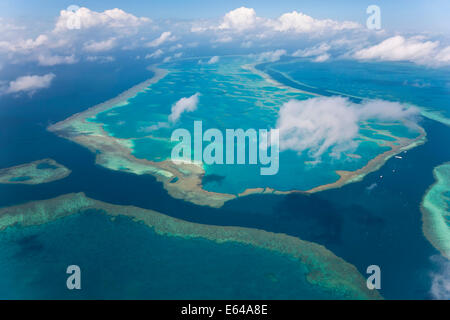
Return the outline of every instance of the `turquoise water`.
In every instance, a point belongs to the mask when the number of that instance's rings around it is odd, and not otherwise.
[[[222,131],[224,136],[225,129],[269,129],[275,127],[279,109],[283,104],[291,99],[304,100],[313,96],[290,88],[273,84],[262,77],[242,67],[247,64],[254,63],[253,59],[242,57],[223,57],[218,65],[209,65],[199,64],[197,59],[185,60],[160,66],[170,71],[167,76],[127,101],[127,105],[100,113],[93,121],[104,123],[104,127],[110,135],[119,138],[128,139],[133,142],[133,153],[136,157],[156,161],[169,160],[174,143],[170,143],[170,137],[174,129],[184,128],[190,131],[193,140],[193,124],[197,119],[202,121],[203,132],[210,128],[217,128]],[[390,149],[382,144],[393,139],[385,135],[372,133],[365,135],[377,142],[363,141],[363,134],[355,141],[357,147],[347,153],[356,153],[359,157],[324,155],[319,159],[312,156],[306,151],[300,154],[288,150],[280,153],[278,174],[271,176],[262,176],[259,169],[268,165],[219,165],[204,165],[205,175],[219,176],[223,178],[203,185],[206,190],[224,193],[238,194],[249,188],[268,187],[283,191],[294,190],[308,190],[315,187],[337,181],[339,177],[334,171],[339,170],[358,170],[379,154]],[[191,96],[200,92],[198,108],[194,111],[184,113],[176,124],[168,124],[168,118],[173,104],[182,98]],[[419,132],[412,132],[400,123],[392,123],[381,128],[402,137],[417,137]],[[370,128],[381,122],[368,121],[360,126]],[[246,157],[248,164],[248,153]]]
[[[0,299],[193,299],[321,299],[334,297],[305,282],[305,269],[299,262],[282,255],[246,245],[228,243],[222,244],[200,239],[186,239],[158,235],[150,228],[125,217],[119,217],[114,220],[107,216],[92,212],[85,212],[39,226],[23,228],[12,227],[0,233]],[[66,267],[73,264],[79,265],[81,269],[81,290],[67,290],[66,285]]]
[[[31,180],[31,177],[27,176],[23,176],[19,177],[14,177],[9,179],[9,181],[15,182],[18,181],[26,181]]]

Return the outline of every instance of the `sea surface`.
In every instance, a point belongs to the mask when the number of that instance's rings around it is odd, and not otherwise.
[[[85,212],[42,225],[25,228],[14,227],[0,233],[0,276],[0,298],[5,299],[328,299],[334,296],[316,289],[305,280],[306,269],[297,261],[286,256],[244,245],[231,243],[219,244],[211,241],[158,235],[150,228],[125,217],[114,219],[99,213]],[[67,277],[66,270],[68,263],[78,265],[81,270],[81,290],[67,290],[65,283]]]
[[[36,186],[16,185],[0,185],[0,206],[14,205],[33,200],[43,200],[71,192],[85,192],[88,197],[116,204],[137,206],[152,209],[177,218],[205,224],[241,226],[288,234],[323,245],[335,254],[355,266],[364,276],[368,265],[377,264],[382,269],[381,294],[388,299],[415,299],[432,298],[430,290],[434,275],[440,268],[434,257],[440,254],[423,236],[420,203],[428,187],[434,183],[433,168],[450,160],[448,144],[450,128],[442,123],[426,119],[421,122],[427,133],[428,142],[403,154],[401,159],[392,158],[379,170],[366,176],[363,181],[312,195],[294,194],[286,196],[256,195],[229,201],[220,209],[199,206],[172,198],[152,176],[141,176],[108,170],[95,164],[94,154],[79,145],[60,138],[45,130],[48,125],[113,97],[132,86],[152,76],[144,63],[124,57],[108,65],[82,64],[75,70],[66,65],[52,69],[57,76],[51,90],[37,92],[31,99],[27,96],[0,96],[0,120],[3,127],[0,133],[0,167],[6,167],[50,157],[73,171],[66,179]],[[147,227],[124,218],[114,219],[90,212],[69,217],[44,225],[26,228],[14,227],[0,233],[0,298],[48,298],[57,296],[63,298],[101,297],[156,298],[198,297],[219,298],[227,297],[260,298],[262,290],[269,290],[273,298],[325,297],[324,293],[304,282],[304,270],[296,269],[290,260],[258,249],[235,245],[227,245],[157,236]],[[391,76],[387,71],[385,77],[386,98],[421,105],[426,96],[427,107],[444,112],[448,102],[448,82],[436,83],[435,94],[425,94],[422,90],[431,90],[429,85],[408,90],[388,83]],[[74,293],[65,289],[65,266],[76,263],[83,269],[82,292]],[[338,80],[338,75],[328,78],[323,74],[321,87],[361,96],[349,81]],[[297,75],[290,75],[299,81],[308,82],[302,75],[313,75],[320,66],[310,63],[310,68]],[[389,64],[385,66],[392,72],[404,73],[404,64]],[[427,72],[440,73],[419,69],[409,81],[426,78]],[[365,76],[359,68],[345,70],[356,78]],[[27,66],[27,71],[47,72],[47,68]],[[383,99],[383,89],[377,81],[373,87]],[[4,75],[11,72],[5,65]]]
[[[162,161],[170,158],[172,149],[177,142],[171,142],[171,133],[178,128],[187,129],[191,134],[192,153],[196,153],[192,143],[203,138],[194,135],[194,121],[201,120],[203,132],[211,128],[219,129],[222,133],[223,139],[219,139],[218,143],[223,152],[222,160],[225,164],[227,150],[225,133],[227,129],[266,129],[275,128],[280,107],[291,99],[304,100],[314,96],[287,86],[277,85],[244,67],[256,62],[250,57],[221,57],[220,63],[211,65],[199,63],[198,59],[188,59],[161,65],[170,72],[147,90],[139,92],[136,96],[129,99],[126,105],[105,111],[88,120],[101,123],[109,135],[122,139],[126,139],[132,143],[132,155],[152,161]],[[335,182],[339,179],[336,170],[352,171],[361,168],[377,155],[389,150],[383,143],[394,139],[364,129],[359,132],[377,140],[365,140],[363,136],[358,137],[357,145],[351,152],[355,157],[345,155],[335,156],[325,153],[320,160],[306,152],[300,153],[289,150],[280,153],[279,168],[274,175],[261,175],[261,168],[270,166],[266,164],[249,164],[248,146],[246,149],[245,164],[234,165],[224,164],[203,165],[205,172],[204,188],[209,191],[237,194],[251,188],[268,187],[281,191],[298,190],[306,191],[315,187]],[[172,106],[182,98],[194,95],[199,94],[199,102],[195,110],[184,112],[177,122],[172,123],[168,121]],[[416,138],[420,133],[401,124],[387,126],[384,122],[372,118],[366,126],[375,127],[384,124],[383,128],[399,137]],[[242,144],[234,148],[236,155],[238,148],[244,148]],[[251,143],[247,138],[246,145]],[[260,143],[259,136],[256,144]]]

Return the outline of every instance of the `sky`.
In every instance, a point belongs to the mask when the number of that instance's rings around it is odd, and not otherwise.
[[[399,0],[317,1],[304,0],[250,1],[229,0],[225,1],[177,0],[156,1],[80,0],[0,0],[0,95],[9,94],[32,93],[49,87],[59,77],[52,68],[61,65],[75,65],[79,63],[110,63],[124,57],[145,60],[151,65],[183,58],[235,54],[253,55],[258,61],[275,61],[289,56],[309,59],[315,63],[343,59],[351,59],[361,61],[403,61],[434,68],[450,67],[450,21],[447,17],[450,10],[450,0],[410,1]],[[2,78],[2,70],[21,65],[30,64],[46,68],[46,73],[36,74],[18,74],[13,78]],[[368,18],[367,7],[375,4],[380,8],[381,18],[380,28],[370,28],[365,24]]]
[[[116,7],[130,13],[156,19],[174,18],[181,19],[216,18],[221,17],[224,13],[241,6],[254,8],[259,15],[270,18],[278,16],[285,12],[296,10],[321,19],[328,18],[336,20],[350,20],[362,23],[366,20],[367,15],[365,11],[368,5],[376,4],[381,8],[383,28],[402,31],[450,32],[450,22],[448,18],[450,10],[450,0],[350,0],[283,0],[271,1],[261,0],[245,1],[235,0],[219,1],[197,0],[169,0],[163,1],[143,0],[88,0],[1,0],[0,5],[0,16],[9,18],[22,19],[36,19],[53,20],[59,11],[72,5],[84,6],[96,11],[102,11]]]

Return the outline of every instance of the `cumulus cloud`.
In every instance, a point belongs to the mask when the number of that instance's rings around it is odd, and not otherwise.
[[[98,52],[107,51],[113,49],[116,45],[116,38],[113,37],[103,41],[97,41],[99,42],[94,41],[90,41],[84,44],[83,48],[85,51],[92,52]]]
[[[0,54],[5,52],[9,55],[5,57],[16,62],[33,60],[37,60],[42,65],[54,65],[64,63],[72,63],[76,60],[70,58],[75,52],[82,49],[89,52],[97,52],[109,50],[115,47],[120,40],[127,36],[127,43],[136,44],[136,39],[130,40],[129,36],[144,29],[138,27],[147,25],[151,19],[137,17],[118,8],[98,12],[85,8],[79,8],[75,6],[71,6],[79,9],[61,11],[53,28],[46,32],[35,37],[26,36],[27,32],[35,34],[34,30],[22,28],[8,28],[8,30],[20,31],[3,33],[0,42]],[[2,24],[0,20],[0,29]]]
[[[62,64],[73,64],[77,62],[78,61],[75,57],[74,55],[67,56],[51,55],[44,55],[42,54],[38,56],[38,59],[39,65],[46,66],[52,66]]]
[[[169,116],[169,120],[171,123],[175,123],[180,117],[182,113],[187,112],[191,112],[197,109],[197,107],[199,100],[200,93],[195,93],[195,94],[189,97],[184,97],[179,100],[172,106],[171,113]]]
[[[214,56],[212,57],[208,60],[207,64],[214,64],[218,62],[219,61],[219,57],[218,56]]]
[[[287,54],[286,50],[280,49],[277,50],[264,52],[262,53],[258,56],[258,60],[263,61],[268,61],[273,62],[278,61],[281,57],[282,56]]]
[[[448,46],[446,47],[436,54],[435,59],[438,63],[442,63],[446,64],[450,63],[450,46]]]
[[[292,55],[292,56],[297,57],[316,57],[312,60],[315,62],[322,62],[326,61],[330,58],[330,54],[326,53],[330,50],[331,46],[329,44],[325,43],[321,43],[321,44],[314,46],[314,47],[301,50],[302,49],[295,51]]]
[[[10,82],[6,90],[6,93],[17,93],[22,92],[33,93],[40,89],[48,88],[51,84],[52,80],[56,77],[53,73],[49,73],[42,76],[36,75],[32,75],[24,76],[20,77],[15,80]]]
[[[164,50],[159,49],[154,52],[149,54],[146,54],[145,59],[147,59],[158,58],[162,56],[164,52],[162,51]]]
[[[385,40],[380,43],[370,47],[362,49],[354,53],[354,58],[361,60],[403,61],[409,61],[421,64],[437,64],[450,62],[450,47],[439,49],[440,41],[434,41],[424,40],[423,37],[414,37],[406,38],[402,36],[394,36]]]
[[[170,31],[165,31],[167,32],[164,32],[157,38],[147,44],[148,47],[157,47],[167,41],[173,41],[176,39],[172,34]]]
[[[361,27],[358,23],[353,22],[349,21],[340,22],[329,19],[319,20],[297,11],[292,11],[292,12],[281,15],[278,19],[269,21],[268,23],[274,30],[283,32],[292,31],[299,33],[314,32],[321,32],[327,30],[332,30],[337,31],[349,29],[355,29]]]
[[[330,57],[330,55],[326,53],[321,55],[320,55],[313,59],[314,62],[322,62],[327,61]]]
[[[239,52],[252,47],[255,54],[266,51],[261,58],[266,61],[275,61],[284,54],[281,50],[271,51],[278,47],[291,48],[303,40],[307,43],[311,43],[312,48],[295,51],[293,55],[300,57],[309,57],[316,62],[326,61],[336,54],[342,55],[361,60],[373,59],[380,60],[408,60],[429,65],[450,64],[450,46],[441,46],[438,40],[428,41],[421,37],[405,38],[401,36],[392,37],[375,45],[371,37],[379,39],[384,35],[379,32],[375,35],[355,22],[326,19],[316,19],[301,12],[293,11],[282,14],[277,18],[260,17],[253,8],[242,7],[229,11],[221,19],[182,21],[162,20],[158,26],[147,18],[133,15],[117,8],[98,12],[84,8],[62,10],[57,18],[54,26],[45,33],[30,32],[31,36],[22,28],[7,24],[0,18],[0,32],[2,36],[0,42],[0,58],[4,60],[10,59],[16,63],[23,61],[37,60],[41,65],[51,65],[74,62],[69,57],[75,55],[84,61],[87,55],[95,55],[95,53],[114,49],[131,50],[147,47],[153,48],[156,52],[145,55],[148,59],[162,57],[162,52],[157,48],[162,48],[166,52],[178,52],[182,48],[190,48],[192,44],[212,47],[218,55],[221,47],[230,49],[234,44]],[[186,49],[184,55],[194,55],[193,50]],[[325,41],[332,37],[337,40]],[[176,57],[171,55],[166,61]],[[180,39],[175,43],[168,43]]]
[[[242,31],[254,27],[258,19],[255,10],[252,8],[241,7],[230,11],[224,16],[222,23],[217,27],[220,29],[233,29],[238,31]]]
[[[297,57],[306,57],[317,56],[322,55],[328,51],[331,47],[328,43],[322,43],[320,44],[310,48],[304,49],[300,49],[296,51],[292,54],[292,56]]]
[[[410,38],[408,39],[401,36],[395,36],[385,40],[378,44],[368,48],[360,50],[355,53],[355,57],[358,59],[375,59],[396,61],[403,60],[413,60],[422,59],[430,55],[431,52],[438,46],[438,42],[427,41],[423,42],[416,38]]]
[[[291,100],[283,105],[280,109],[276,125],[280,132],[280,150],[293,150],[300,153],[306,151],[313,157],[319,157],[330,148],[333,154],[339,154],[356,146],[354,140],[358,134],[360,121],[369,119],[392,120],[412,119],[418,112],[417,108],[404,106],[398,103],[379,100],[366,101],[360,105],[341,97],[321,97],[304,100]]]
[[[122,28],[128,28],[137,27],[152,21],[148,18],[144,17],[137,17],[122,10],[117,8],[100,12],[93,11],[84,7],[82,7],[77,10],[61,10],[54,29],[54,33],[70,31],[81,29],[87,29],[95,27]]]
[[[435,299],[440,300],[450,300],[450,262],[444,258],[440,256],[432,256],[431,261],[437,265],[440,271],[431,273],[432,285],[430,291],[431,296]]]
[[[191,112],[196,110],[199,100],[200,93],[196,93],[189,97],[184,97],[179,100],[172,106],[170,115],[168,117],[168,122],[158,122],[150,126],[142,127],[138,130],[144,132],[150,132],[158,130],[162,128],[168,128],[179,120],[183,112]]]
[[[258,17],[254,9],[245,7],[241,7],[236,9],[232,10],[225,14],[220,25],[215,29],[222,30],[229,30],[239,32],[252,29],[257,29],[261,36],[265,32],[269,31],[301,33],[320,32],[329,30],[338,31],[361,28],[360,24],[350,21],[345,21],[341,22],[329,19],[319,20],[300,12],[294,11],[283,14],[276,19],[270,19]],[[195,28],[194,31],[204,31],[209,28],[203,26]]]

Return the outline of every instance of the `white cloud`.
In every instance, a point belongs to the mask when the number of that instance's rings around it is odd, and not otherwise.
[[[321,55],[320,55],[313,59],[314,62],[322,62],[327,61],[330,57],[330,55],[326,53]]]
[[[73,64],[77,62],[78,61],[75,57],[74,55],[67,56],[51,55],[44,55],[42,54],[38,56],[38,59],[39,65],[46,66],[52,66],[62,64]]]
[[[180,117],[183,112],[191,112],[197,109],[197,106],[199,101],[199,97],[200,93],[195,93],[195,94],[189,97],[184,97],[179,100],[172,106],[171,113],[169,116],[169,121],[172,123],[176,122]]]
[[[61,32],[77,30],[73,27],[79,25],[80,29],[87,29],[95,27],[122,28],[127,28],[127,29],[140,26],[152,21],[150,19],[143,17],[139,18],[120,9],[116,8],[110,10],[106,10],[102,12],[96,12],[84,7],[82,7],[75,11],[61,10],[53,32]]]
[[[233,29],[238,31],[242,31],[254,27],[258,19],[255,10],[252,8],[240,7],[229,12],[225,15],[222,22],[218,28],[221,29]]]
[[[325,43],[321,43],[321,44],[314,46],[314,47],[301,50],[302,49],[295,51],[292,55],[292,56],[297,57],[316,57],[312,60],[315,62],[322,62],[326,61],[330,58],[330,54],[327,53],[328,51],[331,47],[329,44]]]
[[[214,56],[212,57],[208,60],[207,64],[214,64],[218,62],[219,61],[219,57],[218,56]]]
[[[169,31],[165,31],[167,32],[163,32],[159,37],[147,44],[148,47],[157,47],[167,41],[174,41],[176,38],[171,35],[173,34]]]
[[[349,29],[355,29],[361,26],[357,23],[349,21],[340,22],[329,19],[321,20],[313,18],[303,13],[295,11],[291,11],[293,12],[283,14],[276,20],[272,20],[267,23],[275,30],[283,32],[292,31],[299,33],[312,32],[316,32],[328,30],[332,30],[337,31]]]
[[[44,35],[39,35],[36,39],[32,39],[20,40],[14,42],[12,41],[0,41],[0,51],[15,52],[22,52],[30,51],[41,46],[42,46],[48,42],[48,36]]]
[[[24,76],[20,77],[15,80],[10,82],[7,89],[6,88],[6,93],[13,93],[24,92],[33,93],[40,89],[48,88],[51,84],[52,80],[56,77],[53,73],[49,73],[42,76],[34,75],[28,76]]]
[[[354,140],[358,134],[360,121],[369,119],[392,120],[400,120],[410,118],[418,114],[417,108],[410,108],[398,103],[380,100],[366,101],[360,105],[350,102],[347,98],[337,97],[319,97],[301,101],[297,100],[291,100],[283,105],[280,109],[276,125],[280,132],[280,150],[290,149],[299,152],[308,151],[311,156],[319,157],[330,148],[333,153],[338,154],[355,146]]]
[[[72,63],[71,56],[75,55],[83,60],[87,59],[82,51],[94,53],[113,49],[132,50],[149,46],[156,52],[145,55],[148,59],[161,57],[162,53],[155,49],[162,48],[166,52],[177,52],[194,45],[209,46],[219,51],[221,47],[231,48],[232,44],[238,48],[254,48],[256,54],[265,51],[261,58],[268,61],[274,61],[281,57],[279,50],[271,51],[278,47],[290,48],[302,41],[313,44],[311,48],[295,51],[293,56],[310,57],[316,62],[326,61],[336,54],[362,60],[368,59],[385,60],[408,60],[429,65],[437,65],[450,64],[450,46],[440,48],[438,40],[428,41],[418,37],[405,38],[400,36],[389,38],[375,46],[369,35],[379,40],[383,33],[378,32],[374,35],[354,22],[325,19],[317,19],[300,12],[294,11],[282,14],[277,18],[269,18],[259,17],[253,8],[241,7],[228,12],[220,19],[184,21],[162,20],[159,27],[148,18],[138,17],[117,8],[98,12],[85,8],[80,8],[75,11],[61,10],[54,27],[36,37],[36,32],[4,23],[0,17],[0,59],[18,63],[25,61],[36,60],[43,65],[54,65],[60,63]],[[74,19],[79,22],[80,29],[73,28]],[[185,51],[185,55],[194,54],[194,51]],[[160,34],[154,35],[155,30],[159,30]],[[325,42],[329,38],[338,39]],[[389,44],[394,47],[383,48]],[[194,34],[188,31],[202,32]],[[302,34],[301,40],[298,33]]]
[[[435,59],[435,60],[438,64],[441,63],[446,64],[450,63],[450,46],[447,46],[436,54]]]
[[[200,93],[197,93],[189,97],[185,97],[180,99],[173,105],[171,109],[171,113],[168,117],[168,122],[157,122],[157,124],[145,127],[141,127],[138,131],[146,132],[150,132],[158,130],[162,128],[169,128],[170,126],[178,121],[182,113],[187,112],[191,112],[197,109],[197,107],[199,100]]]
[[[258,17],[254,9],[245,7],[241,7],[227,12],[218,27],[201,25],[193,27],[190,31],[197,32],[203,32],[210,29],[214,29],[220,31],[232,31],[236,32],[249,31],[256,32],[256,36],[261,37],[266,37],[269,32],[275,32],[314,33],[328,31],[341,31],[361,28],[360,24],[350,21],[345,21],[341,22],[329,19],[319,20],[300,12],[294,11],[283,14],[276,19],[270,19]]]
[[[158,58],[164,53],[163,50],[159,49],[154,52],[150,54],[146,54],[145,59]]]
[[[311,48],[304,49],[300,49],[296,51],[292,54],[292,56],[297,57],[305,57],[318,56],[323,54],[327,52],[331,47],[329,44],[325,43],[321,43],[321,44],[315,46]]]
[[[277,50],[264,52],[259,55],[258,60],[263,61],[268,61],[273,62],[277,61],[282,57],[280,56],[286,55],[286,50],[280,49]]]
[[[97,41],[92,41],[92,40],[84,44],[83,48],[85,51],[92,52],[98,52],[107,51],[113,49],[116,45],[116,38],[113,37],[106,40],[95,42]]]
[[[87,8],[80,8],[76,11],[64,10],[61,11],[53,28],[47,32],[39,35],[35,39],[25,35],[29,33],[35,34],[35,25],[31,28],[14,28],[8,27],[9,32],[1,32],[3,28],[2,20],[0,23],[0,34],[2,34],[0,42],[0,52],[8,52],[8,58],[17,61],[21,59],[27,60],[36,59],[43,65],[52,65],[60,63],[71,63],[73,60],[61,58],[65,55],[71,56],[68,52],[84,48],[87,51],[95,52],[112,49],[116,45],[115,40],[120,40],[125,36],[129,36],[140,30],[138,27],[147,25],[151,20],[147,18],[139,18],[122,10],[117,8],[100,12],[93,11]],[[54,62],[45,62],[45,60],[54,60]],[[128,42],[134,43],[135,39],[131,42],[127,37]]]
[[[432,63],[435,57],[442,62],[448,61],[450,52],[448,47],[440,52],[436,52],[439,45],[439,41],[423,41],[422,37],[416,37],[406,38],[402,36],[395,36],[387,39],[376,45],[357,51],[354,55],[355,59],[368,60],[401,61],[403,60],[415,62],[421,64],[425,64]]]

